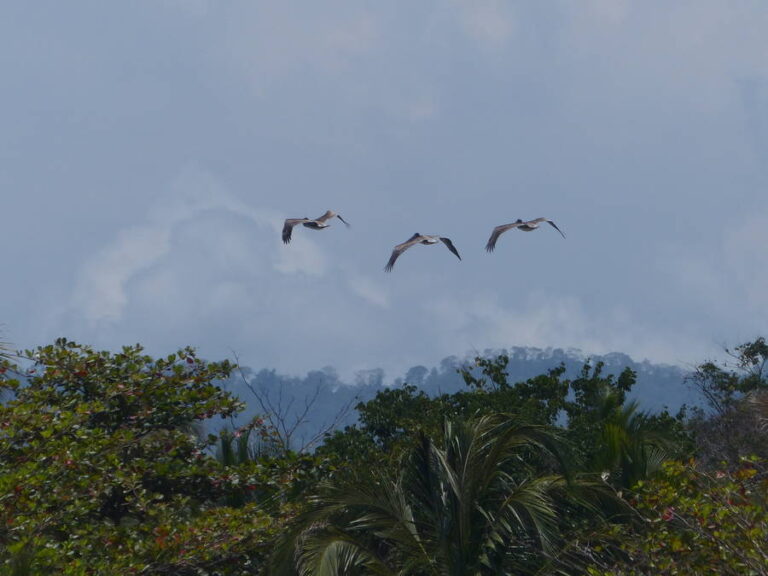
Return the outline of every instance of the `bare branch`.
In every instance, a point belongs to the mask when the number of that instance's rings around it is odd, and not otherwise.
[[[278,389],[277,399],[272,398],[268,390],[262,390],[247,378],[239,363],[238,355],[233,352],[237,365],[237,370],[244,385],[251,393],[255,399],[264,419],[268,425],[277,435],[277,442],[281,450],[286,452],[292,449],[300,453],[306,452],[315,447],[328,433],[337,428],[342,421],[346,418],[358,401],[357,395],[343,405],[336,413],[330,423],[324,423],[319,429],[307,439],[302,435],[297,443],[297,435],[302,426],[310,421],[309,416],[319,400],[321,394],[327,387],[321,382],[316,384],[312,393],[305,396],[302,409],[293,410],[297,399],[293,396],[285,399],[283,387]]]

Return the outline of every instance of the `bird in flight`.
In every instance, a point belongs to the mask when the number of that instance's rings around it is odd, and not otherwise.
[[[439,241],[443,242],[449,250],[461,260],[459,253],[449,238],[432,235],[424,235],[416,233],[405,242],[395,246],[389,260],[384,269],[387,273],[391,271],[398,257],[409,248],[417,244],[421,244],[430,245],[435,244]]]
[[[543,217],[542,217],[526,221],[519,219],[512,223],[502,225],[495,227],[486,245],[486,250],[491,253],[495,248],[499,236],[508,230],[515,228],[528,232],[538,229],[540,223],[545,222],[549,223],[554,228],[565,238],[564,234],[556,225],[553,221]]]
[[[297,225],[300,224],[308,228],[316,230],[321,230],[331,226],[326,222],[335,217],[339,218],[348,228],[349,225],[340,215],[330,210],[316,219],[302,218],[285,219],[284,226],[282,232],[282,239],[285,244],[288,244],[291,240],[293,228]]]

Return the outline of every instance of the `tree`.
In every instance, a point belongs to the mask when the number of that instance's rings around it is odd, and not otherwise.
[[[509,382],[507,370],[509,358],[503,354],[493,358],[477,357],[473,366],[461,368],[460,372],[469,389],[432,398],[411,384],[380,391],[373,400],[358,404],[359,423],[329,437],[318,453],[344,463],[365,461],[371,464],[398,457],[420,432],[433,436],[439,434],[445,419],[463,419],[500,412],[511,413],[523,421],[560,428],[575,450],[575,455],[590,472],[609,473],[611,482],[618,488],[629,488],[636,480],[645,478],[656,470],[663,459],[679,453],[686,439],[681,422],[665,413],[654,415],[640,412],[636,403],[627,403],[626,397],[635,382],[635,373],[627,368],[617,377],[603,373],[603,363],[585,364],[576,379],[564,379],[565,367],[561,365],[541,375],[516,383]]]
[[[357,465],[372,466],[396,459],[420,431],[434,432],[438,430],[445,414],[445,408],[440,398],[434,399],[411,385],[406,384],[401,387],[384,389],[378,392],[375,398],[367,402],[360,402],[355,407],[359,415],[359,424],[328,434],[323,445],[319,447],[317,453],[334,461],[336,468],[343,470],[353,463]]]
[[[744,457],[755,455],[768,460],[768,448],[762,399],[768,391],[768,343],[761,337],[726,351],[730,360],[720,363],[710,361],[699,365],[688,381],[700,391],[706,402],[706,409],[693,409],[689,425],[694,434],[698,459],[704,465],[715,468],[723,461],[736,468]]]
[[[327,397],[332,395],[331,387],[338,384],[338,378],[333,368],[327,367],[321,371],[311,371],[304,380],[278,377],[274,370],[262,370],[254,376],[248,368],[237,367],[238,381],[241,391],[247,393],[254,402],[250,405],[258,411],[252,421],[258,421],[260,450],[276,455],[295,453],[309,453],[320,443],[326,434],[336,429],[347,416],[357,399],[353,397],[338,407],[331,408],[330,418],[323,422],[318,414],[328,413]]]
[[[0,406],[0,564],[9,568],[14,562],[33,574],[131,574],[182,575],[216,571],[221,574],[253,574],[278,526],[280,514],[267,515],[255,502],[235,509],[225,504],[230,495],[248,486],[259,487],[278,481],[250,469],[221,466],[208,452],[216,437],[201,438],[192,425],[216,416],[227,418],[242,405],[215,384],[233,369],[229,362],[209,363],[199,359],[189,347],[160,360],[144,355],[141,346],[124,347],[119,353],[101,352],[61,339],[54,344],[24,353],[25,364],[16,366],[4,361],[0,389],[10,392],[13,398]]]
[[[717,574],[727,576],[768,576],[768,485],[757,470],[765,465],[756,460],[746,460],[736,469],[728,470],[704,471],[693,463],[669,462],[664,465],[663,473],[653,480],[638,487],[633,503],[638,514],[636,522],[614,527],[615,543],[622,552],[622,559],[617,562],[603,560],[592,564],[587,573],[592,575],[633,576],[656,574],[660,576]],[[601,547],[606,548],[607,536]]]
[[[469,388],[477,394],[467,393],[455,395],[457,402],[465,408],[477,410],[489,410],[490,406],[495,406],[495,410],[513,412],[532,422],[550,425],[554,425],[561,412],[565,407],[570,383],[562,378],[565,372],[565,366],[561,364],[543,374],[522,382],[514,383],[509,382],[507,370],[509,358],[505,353],[492,358],[475,357],[474,366],[461,369],[460,374]]]
[[[466,423],[446,421],[440,443],[422,433],[394,475],[386,469],[325,485],[309,502],[309,508],[299,516],[293,529],[285,539],[275,561],[274,573],[310,575],[353,574],[411,575],[514,574],[535,573],[558,546],[560,501],[568,498],[577,502],[576,493],[610,495],[605,484],[584,479],[570,482],[563,473],[541,474],[530,462],[544,458],[561,459],[561,443],[545,427],[525,424],[504,415],[485,415]],[[539,455],[531,460],[531,452]]]

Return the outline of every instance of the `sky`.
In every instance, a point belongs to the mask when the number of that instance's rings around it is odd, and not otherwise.
[[[768,299],[768,4],[763,0],[722,0],[368,1],[138,0],[134,2],[7,0],[0,9],[0,214],[2,339],[21,349],[46,344],[61,336],[105,350],[139,342],[155,355],[191,345],[208,359],[238,358],[243,364],[297,375],[331,365],[344,374],[380,366],[392,379],[414,364],[433,365],[446,356],[514,346],[577,348],[590,355],[620,350],[634,358],[690,366],[767,332]],[[416,246],[401,256],[391,274],[382,271],[394,246],[416,232],[450,237],[463,258],[460,262],[443,246]],[[502,236],[493,255],[483,249],[494,225],[542,216],[555,220],[567,239],[548,226],[529,234],[513,230]],[[319,216],[330,208],[345,217],[322,232],[297,227],[289,246],[279,239],[284,218]]]

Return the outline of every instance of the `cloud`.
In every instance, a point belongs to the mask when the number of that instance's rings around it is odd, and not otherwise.
[[[327,259],[323,251],[314,243],[310,240],[304,238],[297,233],[293,235],[290,245],[290,250],[283,250],[277,255],[274,269],[284,274],[305,274],[311,276],[320,276],[324,274],[328,268]]]
[[[731,346],[750,340],[764,333],[768,317],[768,255],[763,248],[768,242],[768,211],[760,204],[752,209],[723,216],[717,226],[709,226],[696,243],[671,246],[660,258],[659,273],[654,275],[660,284],[667,288],[669,323],[677,325],[681,338],[673,347],[697,344],[702,351],[698,359],[721,352],[724,345]],[[656,332],[661,334],[662,330],[657,325]]]
[[[725,219],[722,227],[713,229],[713,240],[702,250],[694,250],[690,247],[673,251],[667,262],[667,268],[673,276],[679,290],[722,323],[761,327],[768,321],[768,255],[764,248],[768,243],[768,211],[761,205],[752,210],[734,214]]]
[[[566,349],[579,349],[588,354],[602,354],[619,351],[627,353],[636,358],[644,358],[677,364],[699,358],[702,353],[711,349],[710,343],[705,344],[691,339],[684,329],[661,332],[653,325],[643,323],[634,311],[625,307],[613,307],[596,311],[591,309],[577,297],[536,291],[516,304],[503,303],[494,293],[482,293],[462,302],[446,296],[425,305],[435,331],[441,335],[441,346],[447,354],[461,350],[495,348],[504,348],[512,346],[559,347]]]
[[[234,349],[250,365],[273,366],[289,372],[338,363],[340,351],[376,365],[377,340],[389,332],[385,325],[381,331],[370,328],[381,323],[380,312],[390,306],[387,291],[372,277],[350,267],[336,251],[348,245],[348,232],[340,225],[321,232],[299,229],[287,247],[281,240],[282,219],[266,209],[249,206],[222,187],[211,173],[190,167],[182,172],[148,209],[144,221],[119,231],[81,266],[72,296],[70,311],[60,319],[68,334],[107,348],[138,340],[152,350],[169,350],[189,343],[212,357],[229,356]]]
[[[153,267],[170,253],[174,235],[185,223],[199,219],[218,210],[242,216],[256,225],[277,232],[276,218],[267,211],[261,212],[247,206],[223,190],[209,173],[188,167],[175,179],[166,194],[162,194],[148,210],[145,223],[129,227],[118,232],[115,238],[82,265],[72,297],[72,305],[88,322],[113,321],[120,320],[129,302],[127,287],[134,278]],[[237,259],[243,264],[246,260],[245,248],[239,242],[226,242],[229,238],[225,231],[216,231],[207,238],[207,253],[219,261]],[[160,294],[163,285],[169,281],[160,275],[154,281]],[[275,269],[290,269],[290,265],[279,261],[274,264]]]
[[[83,266],[73,298],[75,308],[80,309],[87,321],[117,320],[121,317],[128,300],[125,288],[126,283],[137,273],[158,260],[168,250],[169,228],[143,226],[121,231],[115,241]]]
[[[368,276],[356,274],[351,274],[349,278],[349,285],[353,292],[365,300],[379,307],[385,308],[389,308],[389,296],[381,283]]]
[[[165,0],[165,11],[127,11],[124,18],[105,17],[101,34],[84,33],[85,11],[67,10],[67,27],[30,15],[10,32],[22,47],[32,38],[49,38],[60,50],[34,50],[23,60],[9,58],[9,85],[13,87],[4,137],[14,160],[3,173],[3,187],[18,192],[7,213],[35,214],[35,231],[15,217],[4,226],[8,245],[25,246],[9,263],[23,280],[8,288],[17,325],[28,323],[26,339],[38,343],[51,318],[61,319],[56,330],[106,347],[136,340],[161,346],[203,344],[214,357],[232,346],[253,364],[295,371],[329,364],[367,367],[425,363],[466,349],[523,345],[577,347],[594,352],[620,350],[657,359],[688,359],[710,339],[766,326],[766,224],[762,201],[765,179],[768,14],[758,3],[684,0],[671,7],[657,0],[558,0],[551,2],[456,1],[444,4],[234,2],[231,6],[205,0]],[[552,215],[568,235],[517,237],[492,261],[481,250],[492,225],[524,215]],[[465,259],[459,264],[450,254],[410,254],[388,278],[380,271],[393,244],[431,227],[452,236]],[[348,232],[298,230],[289,247],[279,241],[283,217],[310,214],[340,207],[356,228]],[[191,163],[171,183],[161,180],[184,162]],[[51,104],[47,87],[56,85],[63,96]]]

